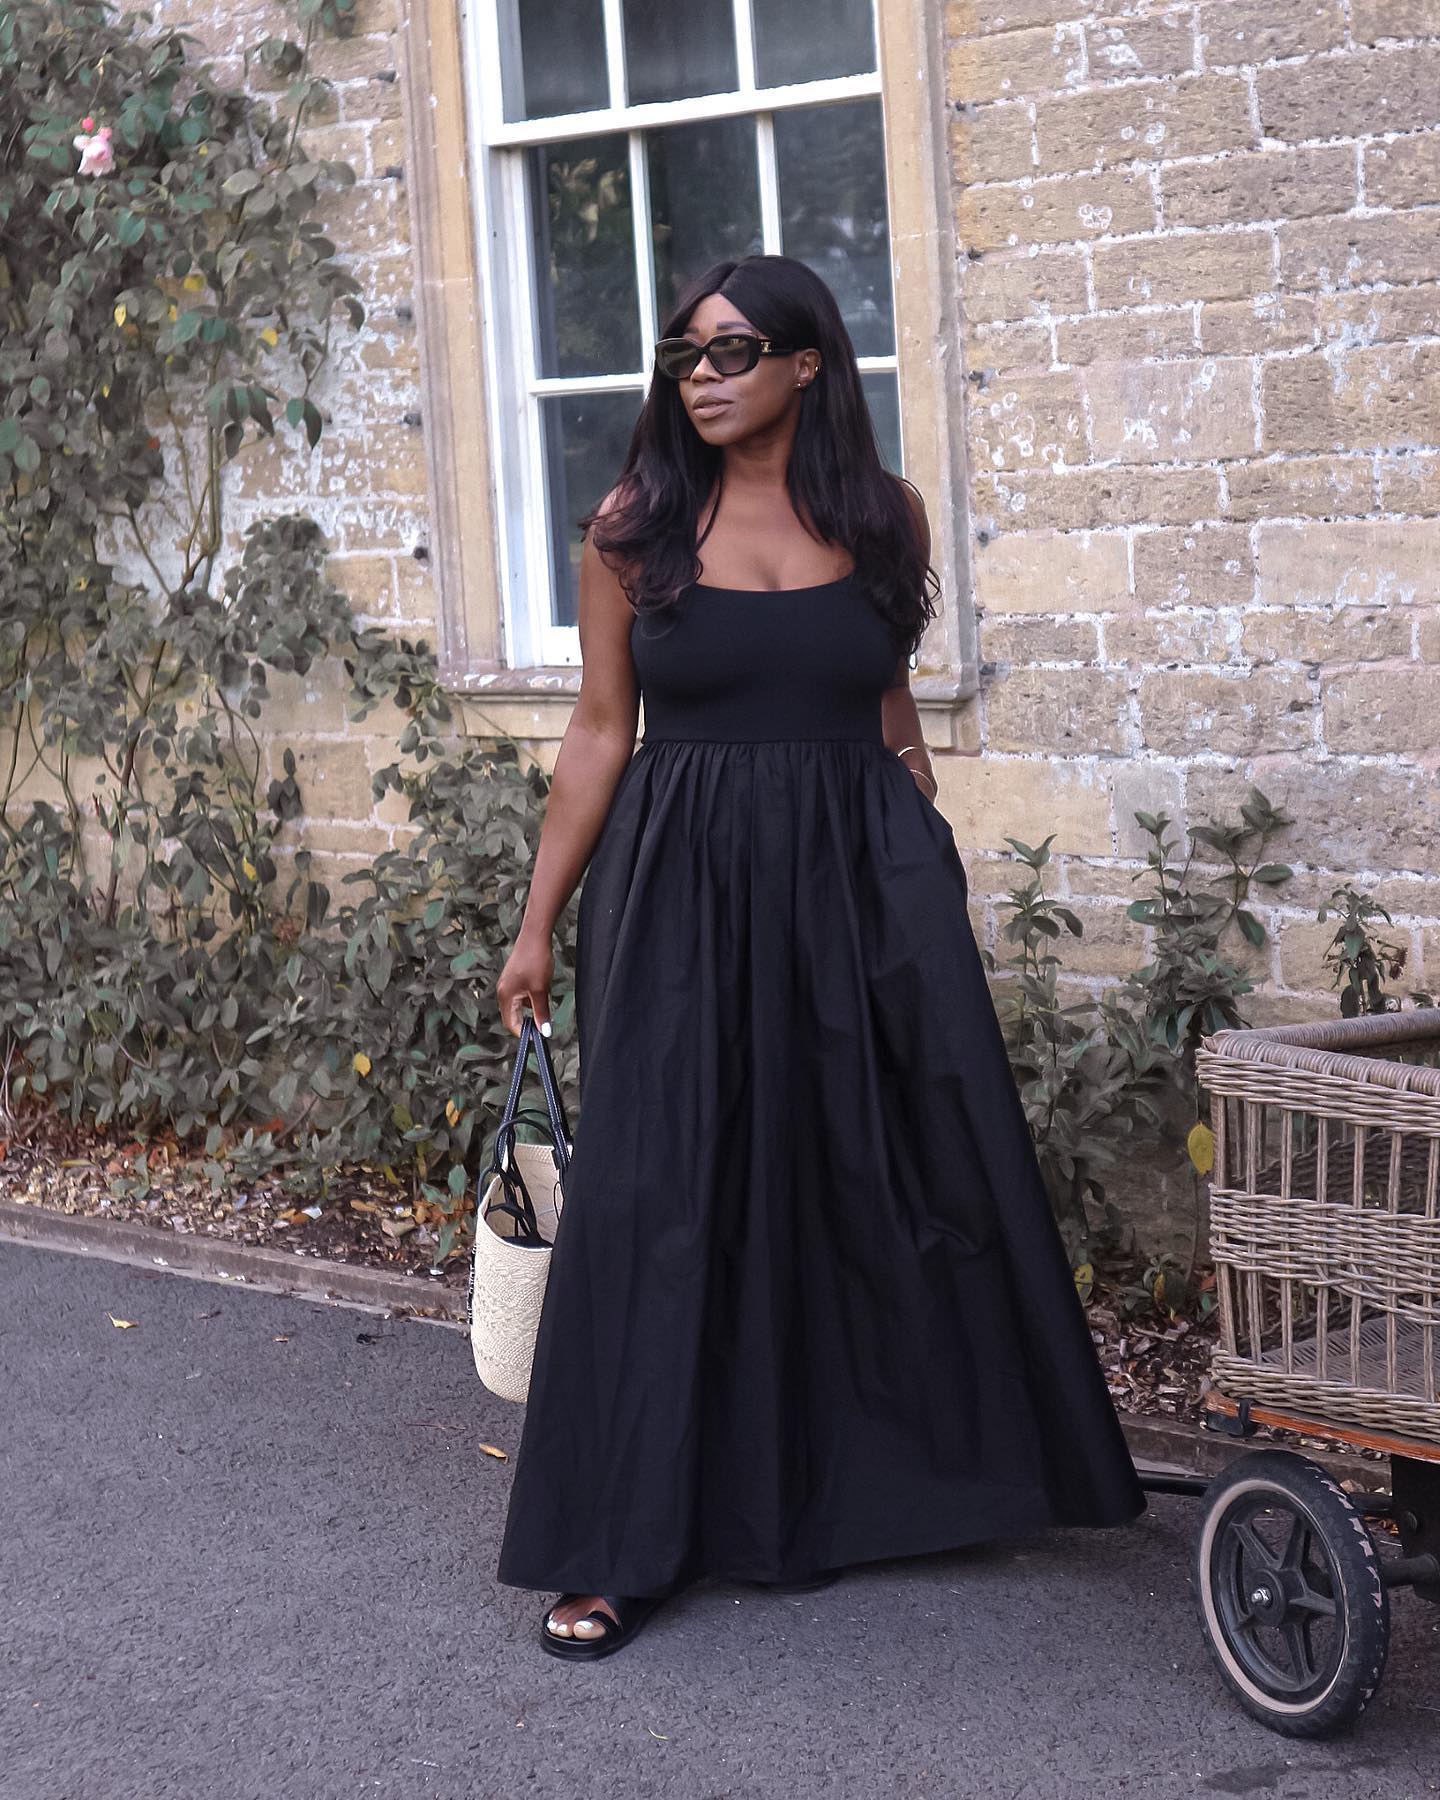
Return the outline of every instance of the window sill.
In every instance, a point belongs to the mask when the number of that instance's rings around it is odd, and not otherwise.
[[[579,693],[582,671],[577,665],[555,665],[518,668],[482,663],[462,673],[449,673],[444,683],[447,691],[458,696],[472,698],[488,695],[511,697],[568,697]],[[925,708],[951,708],[969,700],[979,691],[978,672],[968,667],[941,675],[912,675],[909,686],[918,706]]]

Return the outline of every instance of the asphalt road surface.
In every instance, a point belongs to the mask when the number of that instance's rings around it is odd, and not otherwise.
[[[632,1647],[588,1667],[546,1657],[533,1636],[546,1595],[497,1586],[492,1575],[512,1466],[481,1453],[482,1442],[515,1451],[522,1412],[481,1388],[459,1332],[28,1249],[2,1247],[0,1271],[0,1797],[15,1800],[811,1800],[1229,1796],[1418,1797],[1440,1791],[1440,1610],[1399,1591],[1387,1679],[1352,1737],[1322,1745],[1288,1742],[1248,1719],[1223,1692],[1199,1634],[1187,1565],[1196,1502],[1154,1495],[1142,1521],[1113,1531],[1057,1531],[957,1552],[866,1565],[817,1595],[784,1597],[708,1581],[670,1602]]]

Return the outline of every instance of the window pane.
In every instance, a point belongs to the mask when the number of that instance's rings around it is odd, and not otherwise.
[[[872,0],[807,0],[803,9],[790,0],[752,0],[754,25],[757,83],[769,86],[872,72],[877,68]]]
[[[732,0],[689,0],[687,5],[677,5],[674,0],[625,0],[624,9],[628,101],[633,104],[667,101],[734,90],[738,83]]]
[[[643,396],[637,391],[549,397],[541,401],[551,525],[552,590],[557,626],[575,626],[578,622],[578,583],[582,538],[575,522],[611,489],[623,466]]]
[[[609,96],[604,37],[602,0],[505,0],[502,9],[502,40],[509,53],[505,55],[504,108],[506,120],[528,119],[605,107]]]
[[[638,370],[641,365],[631,198],[626,137],[620,133],[537,147],[530,152],[539,371],[542,376],[572,376]]]
[[[889,371],[870,371],[862,374],[861,382],[887,468],[895,475],[903,474],[897,375]]]
[[[763,251],[754,117],[744,117],[673,127],[646,135],[654,249],[657,317],[663,324],[686,282],[718,259]]]
[[[868,99],[825,106],[777,110],[774,119],[783,251],[812,267],[834,291],[858,355],[889,355],[895,351],[882,115],[880,101]]]

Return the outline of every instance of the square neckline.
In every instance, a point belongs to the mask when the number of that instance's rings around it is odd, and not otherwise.
[[[815,592],[852,580],[854,575],[853,570],[841,576],[822,583],[779,589],[759,589],[735,588],[697,582],[691,582],[690,587],[697,591],[747,595],[779,596]]]

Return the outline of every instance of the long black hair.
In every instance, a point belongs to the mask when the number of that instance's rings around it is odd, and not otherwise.
[[[662,328],[662,336],[682,335],[697,304],[713,292],[732,300],[759,333],[787,345],[819,351],[821,371],[802,392],[799,417],[785,482],[798,516],[811,519],[822,537],[851,554],[857,582],[873,606],[889,621],[898,646],[912,655],[935,611],[940,585],[925,555],[911,503],[885,467],[861,383],[854,348],[830,287],[805,264],[788,256],[759,254],[715,263],[686,286]],[[686,411],[678,383],[656,374],[637,419],[609,512],[592,509],[578,522],[618,577],[633,606],[642,613],[669,606],[701,573],[695,534],[702,506],[723,476],[723,452],[701,439]]]

